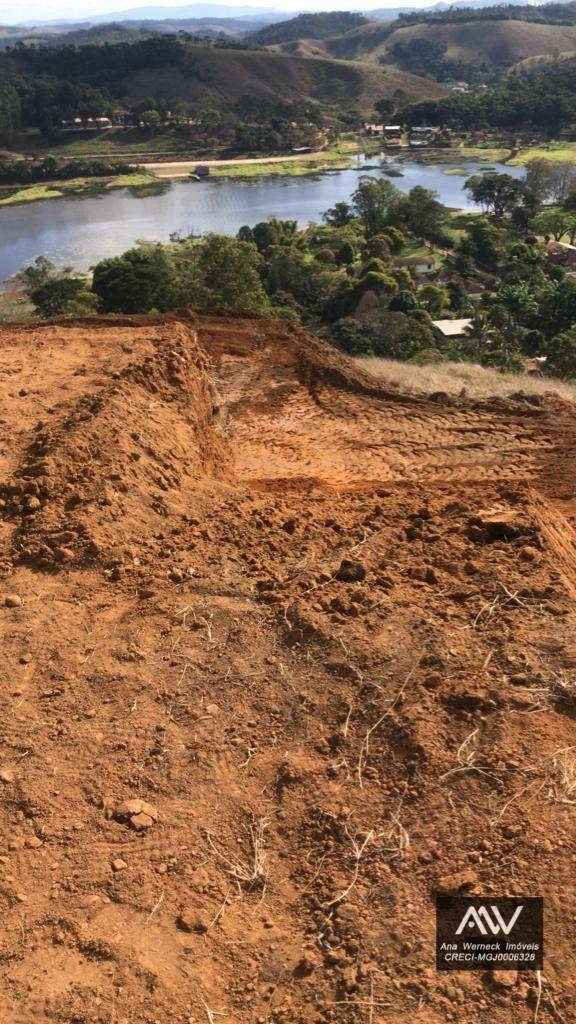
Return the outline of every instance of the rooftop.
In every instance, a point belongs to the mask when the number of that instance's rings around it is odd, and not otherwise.
[[[464,334],[467,328],[471,326],[472,322],[471,318],[463,318],[461,319],[448,319],[433,321],[433,326],[446,337],[456,337]]]

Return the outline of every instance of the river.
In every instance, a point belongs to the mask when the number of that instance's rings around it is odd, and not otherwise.
[[[171,233],[178,231],[184,234],[209,232],[234,233],[244,224],[252,225],[273,215],[283,219],[296,219],[303,227],[311,220],[320,221],[323,212],[340,200],[346,200],[355,189],[361,174],[382,175],[382,170],[374,167],[379,157],[360,157],[350,169],[300,177],[265,177],[247,180],[222,178],[203,181],[187,181],[164,184],[140,194],[128,188],[98,191],[94,194],[46,200],[30,204],[0,208],[0,281],[5,281],[24,265],[43,254],[60,266],[69,265],[80,271],[86,271],[99,260],[123,252],[138,240],[167,241]],[[486,169],[486,165],[471,163],[432,165],[404,159],[397,166],[403,176],[389,179],[401,190],[408,191],[416,184],[435,190],[441,202],[462,209],[475,209],[463,187],[467,176]],[[495,164],[490,167],[519,177],[523,176],[524,168]],[[445,170],[466,168],[467,175],[445,174]]]

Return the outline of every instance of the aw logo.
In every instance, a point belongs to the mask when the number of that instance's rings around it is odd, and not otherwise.
[[[473,906],[469,906],[456,931],[456,935],[460,935],[467,928],[475,928],[484,936],[491,934],[495,936],[500,934],[509,935],[523,910],[523,905],[518,906],[507,923],[504,920],[497,905],[491,905],[489,910],[483,905],[477,909]]]
[[[438,970],[497,970],[502,971],[541,970],[543,966],[543,899],[539,897],[507,897],[497,898],[438,896],[436,900],[436,964]]]

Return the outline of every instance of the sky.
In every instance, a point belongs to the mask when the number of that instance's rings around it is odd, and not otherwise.
[[[38,19],[44,21],[62,18],[80,20],[91,15],[111,13],[136,7],[149,6],[179,6],[179,0],[75,0],[6,0],[0,0],[0,24],[11,25]],[[389,6],[420,6],[419,0],[414,3],[407,0],[368,0],[364,3],[356,0],[356,3],[343,0],[272,0],[268,3],[264,0],[244,0],[246,5],[255,7],[259,6],[289,11],[317,10],[357,10],[374,9]],[[242,5],[243,1],[238,0],[238,6]],[[217,4],[221,0],[212,0]],[[233,17],[233,6],[230,4]]]

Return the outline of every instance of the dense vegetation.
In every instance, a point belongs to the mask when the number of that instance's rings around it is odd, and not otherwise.
[[[442,40],[416,37],[411,39],[400,40],[392,45],[389,52],[382,55],[381,62],[388,63],[391,56],[396,64],[403,69],[412,73],[434,78],[440,82],[452,78],[467,81],[478,77],[478,70],[475,66],[463,61],[446,59],[448,44]]]
[[[69,180],[81,177],[106,177],[132,174],[137,171],[137,167],[121,162],[112,162],[104,160],[91,159],[60,161],[51,156],[37,161],[15,160],[0,160],[0,184],[30,184],[53,180]]]
[[[484,216],[461,217],[458,235],[454,234],[453,219],[433,193],[419,186],[403,196],[386,178],[363,177],[349,202],[339,202],[324,214],[324,222],[299,231],[296,222],[270,219],[231,236],[174,237],[169,245],[143,246],[97,264],[90,283],[67,270],[59,273],[43,259],[23,273],[29,296],[42,317],[98,309],[105,312],[165,311],[183,306],[243,308],[303,324],[347,352],[417,360],[469,360],[510,370],[521,368],[524,356],[546,355],[549,371],[565,377],[576,377],[576,282],[550,258],[544,241],[551,237],[576,237],[576,169],[535,160],[524,183],[495,172],[470,178],[466,187],[485,211]],[[432,252],[437,246],[450,255],[436,258],[443,269],[439,279],[424,280],[414,277],[409,257]],[[433,319],[469,317],[472,325],[460,338],[439,341],[432,324]]]
[[[576,120],[576,61],[569,60],[548,65],[545,72],[532,75],[515,75],[494,88],[474,93],[452,93],[444,97],[407,106],[399,115],[407,124],[429,124],[468,129],[496,128],[520,130],[533,129],[551,135],[557,134],[564,127],[573,125]]]

